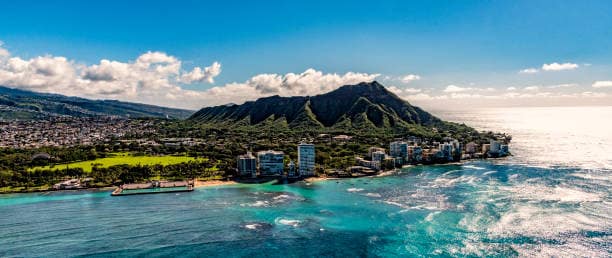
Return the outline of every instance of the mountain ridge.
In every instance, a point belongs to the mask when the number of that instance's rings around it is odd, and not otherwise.
[[[453,123],[445,122],[420,108],[412,105],[388,90],[380,83],[374,81],[342,86],[330,92],[313,96],[301,96],[283,97],[276,95],[262,98],[239,105],[224,105],[202,108],[191,116],[188,120],[196,123],[232,126],[260,126],[267,120],[276,121],[282,119],[286,120],[287,127],[291,128],[314,129],[411,129],[420,129],[427,128],[429,132],[434,128],[445,128],[459,126]]]
[[[137,117],[174,118],[183,119],[189,117],[194,111],[136,103],[114,100],[94,100],[83,98],[51,93],[43,93],[0,86],[0,118],[5,119],[43,119],[58,116],[87,117],[106,116],[131,117]]]

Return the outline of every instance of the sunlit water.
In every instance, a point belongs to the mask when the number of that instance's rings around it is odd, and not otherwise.
[[[473,111],[437,112],[439,116],[483,129],[510,132],[514,137],[511,147],[515,156],[507,159],[469,162],[459,165],[418,166],[387,177],[335,180],[287,185],[244,185],[202,188],[190,193],[111,197],[109,192],[59,192],[39,194],[0,195],[0,256],[245,256],[262,257],[327,256],[347,257],[362,256],[515,256],[608,257],[612,255],[611,156],[609,146],[612,142],[610,127],[612,108],[557,108],[499,109]]]

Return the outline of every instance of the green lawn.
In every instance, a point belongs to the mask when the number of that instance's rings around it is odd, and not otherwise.
[[[167,165],[175,164],[197,160],[197,158],[185,156],[134,156],[124,153],[118,153],[111,157],[101,158],[94,160],[84,161],[65,164],[57,164],[53,166],[44,166],[29,168],[28,171],[33,171],[37,169],[43,169],[41,170],[51,169],[82,168],[86,172],[91,172],[94,164],[100,164],[99,167],[107,167],[126,164],[127,165],[156,165],[154,164]]]
[[[22,192],[28,192],[43,191],[51,189],[49,185],[43,185],[41,186],[37,186],[31,187],[25,188],[27,187],[14,187],[12,186],[0,187],[0,193]]]

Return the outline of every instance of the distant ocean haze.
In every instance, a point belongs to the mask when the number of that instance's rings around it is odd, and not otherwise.
[[[541,166],[577,166],[585,168],[612,168],[612,156],[609,150],[609,146],[612,142],[612,106],[600,106],[596,107],[539,107],[517,108],[497,108],[451,111],[434,111],[433,113],[444,119],[451,121],[464,123],[479,130],[487,130],[505,132],[513,136],[511,146],[514,157],[511,162],[521,162],[525,164]]]

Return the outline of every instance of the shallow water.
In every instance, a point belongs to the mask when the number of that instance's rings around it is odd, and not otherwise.
[[[607,131],[584,131],[551,118],[557,111],[534,109],[497,109],[477,111],[437,113],[442,117],[482,128],[508,131],[515,136],[511,147],[516,156],[507,159],[469,162],[459,165],[417,166],[387,177],[334,180],[286,185],[237,185],[201,188],[189,193],[162,194],[110,198],[110,192],[60,192],[52,193],[0,195],[0,256],[257,256],[339,256],[568,256],[608,257],[612,255],[612,214],[610,168],[611,155],[600,154],[612,140]],[[561,112],[612,114],[612,108],[567,108]],[[601,122],[579,117],[582,126],[599,126]],[[547,123],[528,123],[548,119]],[[544,130],[547,125],[556,129]]]

